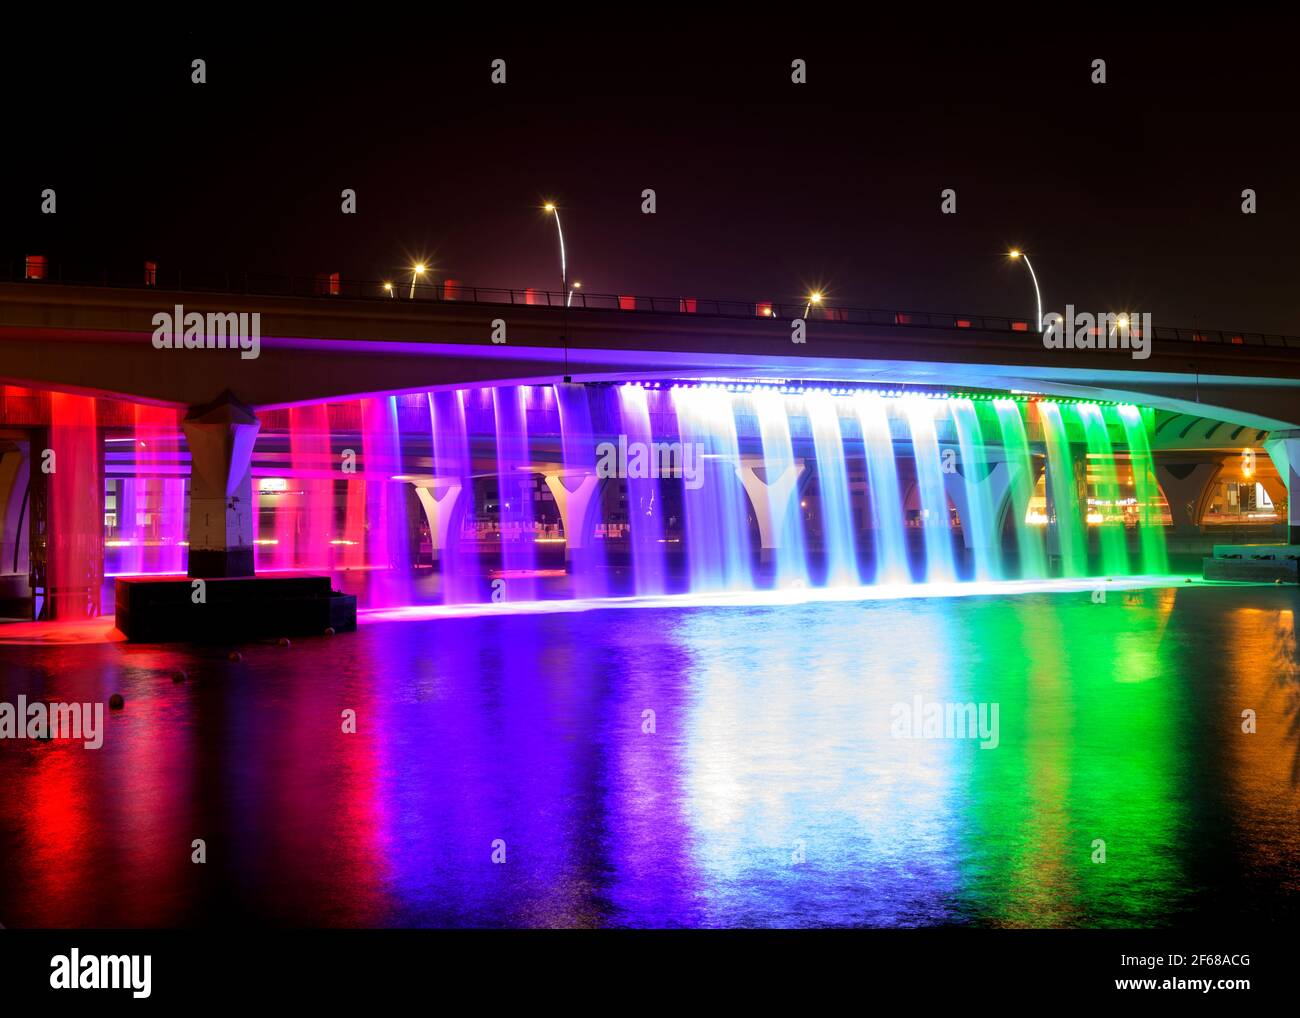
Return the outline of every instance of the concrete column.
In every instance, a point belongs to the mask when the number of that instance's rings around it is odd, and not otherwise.
[[[1288,544],[1300,546],[1300,505],[1295,497],[1300,488],[1300,429],[1272,432],[1263,446],[1287,485],[1287,507],[1289,531]]]
[[[780,538],[786,524],[786,515],[797,505],[796,488],[806,466],[801,460],[788,464],[782,474],[774,479],[765,480],[758,477],[757,470],[766,465],[762,458],[744,458],[735,469],[739,478],[753,505],[760,532],[760,559],[765,562],[770,560],[772,551],[779,547]]]
[[[413,484],[429,525],[433,561],[437,562],[448,543],[448,537],[452,530],[453,521],[460,517],[463,505],[459,499],[464,487],[459,480],[442,480],[435,478],[403,478]]]
[[[543,478],[555,501],[560,513],[565,536],[565,553],[566,561],[570,559],[574,552],[585,549],[593,535],[595,510],[599,506],[602,492],[607,479],[598,477],[594,472],[553,471],[543,471]],[[576,479],[578,485],[572,489],[567,485]]]
[[[207,578],[254,575],[255,506],[252,495],[251,458],[260,423],[253,411],[227,392],[212,403],[190,408],[182,423],[191,457],[188,576]]]
[[[0,575],[15,573],[14,561],[17,556],[19,569],[26,569],[27,534],[29,530],[30,506],[25,509],[23,501],[28,485],[30,461],[26,450],[17,443],[0,440],[0,528]],[[23,587],[27,577],[23,574]]]
[[[1185,463],[1155,461],[1156,478],[1169,506],[1173,522],[1172,537],[1193,537],[1201,534],[1200,521],[1203,510],[1206,491],[1222,469],[1221,463],[1212,461]]]
[[[978,540],[986,547],[999,547],[1001,538],[1001,529],[998,525],[1002,517],[1002,509],[1011,483],[1011,472],[1005,460],[991,464],[987,474],[981,479],[968,480],[960,472],[943,475],[945,493],[956,508],[962,523],[963,541],[967,549],[976,548]],[[968,484],[978,491],[982,489],[986,493],[988,510],[990,514],[989,531],[983,535],[975,534],[971,522],[968,499]]]

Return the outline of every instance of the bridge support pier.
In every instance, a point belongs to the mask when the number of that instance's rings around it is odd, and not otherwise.
[[[227,392],[210,404],[192,407],[181,422],[191,457],[188,575],[195,578],[245,577],[254,575],[255,508],[252,495],[251,458],[260,423],[254,411]]]
[[[1157,460],[1155,466],[1157,481],[1169,507],[1173,522],[1172,537],[1195,537],[1201,534],[1200,518],[1204,505],[1206,492],[1222,468],[1220,463],[1208,461],[1183,463],[1175,462],[1164,462]]]
[[[778,548],[787,525],[787,517],[797,502],[797,486],[806,466],[802,461],[790,462],[779,476],[766,480],[759,477],[756,471],[765,465],[762,459],[744,459],[736,468],[736,472],[754,508],[760,534],[760,562],[771,562],[773,551]]]
[[[1300,492],[1300,429],[1272,433],[1264,443],[1264,447],[1284,481],[1287,489],[1289,544],[1300,545],[1300,503],[1296,497]]]
[[[459,481],[440,480],[436,478],[419,478],[411,480],[429,525],[433,561],[437,562],[447,547],[454,520],[461,515],[463,504],[459,498],[464,488]],[[441,488],[441,494],[436,493]]]
[[[571,560],[575,552],[579,552],[586,548],[594,530],[594,511],[599,504],[606,479],[598,477],[594,472],[587,473],[559,472],[552,471],[544,473],[544,480],[555,501],[560,514],[565,537],[565,561]],[[570,489],[565,480],[579,479],[576,487]]]
[[[1001,521],[1004,506],[1011,483],[1011,471],[1008,463],[1004,460],[986,463],[988,470],[982,478],[967,478],[961,472],[943,475],[945,492],[956,508],[962,524],[963,543],[967,550],[973,551],[978,548],[995,549],[1001,545],[1001,529],[998,525]],[[973,491],[975,497],[984,501],[989,518],[985,532],[979,533],[974,529],[969,496]]]

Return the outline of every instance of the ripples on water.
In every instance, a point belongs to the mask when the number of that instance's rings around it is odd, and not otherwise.
[[[1199,587],[1111,593],[1099,606],[1086,593],[769,607],[622,610],[369,624],[353,635],[249,646],[236,664],[220,649],[193,651],[112,644],[0,648],[0,699],[101,700],[120,690],[127,702],[97,753],[66,743],[0,743],[0,922],[7,926],[208,924],[249,921],[279,925],[732,926],[872,925],[1149,926],[1294,919],[1300,911],[1297,740],[1300,736],[1293,589]],[[894,738],[894,708],[921,701],[998,704],[999,747],[981,750],[975,740]],[[1240,734],[1243,709],[1258,711],[1258,734]],[[207,840],[208,863],[190,863],[192,839]],[[340,732],[343,710],[358,712],[358,734]],[[492,864],[494,840],[505,841],[506,864]],[[1106,863],[1093,863],[1094,840],[1105,840]],[[170,682],[174,666],[191,673],[185,685]]]

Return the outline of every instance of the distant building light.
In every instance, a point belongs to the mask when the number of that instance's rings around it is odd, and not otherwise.
[[[331,273],[318,273],[315,278],[315,295],[340,295],[340,275],[337,271]]]
[[[912,323],[912,315],[908,313],[898,312],[895,315],[895,325],[906,325]]]
[[[35,255],[30,255],[26,257],[26,266],[25,275],[27,280],[41,280],[46,278],[47,266],[47,260],[45,256]]]
[[[773,317],[773,306],[771,302],[756,303],[755,310],[756,315],[760,317]]]
[[[697,300],[694,298],[682,298],[680,301],[680,313],[696,313],[697,305]]]
[[[621,295],[618,298],[620,310],[636,310],[636,297]]]
[[[283,492],[287,490],[287,478],[265,477],[258,478],[258,492]]]
[[[450,301],[461,299],[461,284],[459,280],[448,279],[443,282],[443,299]]]
[[[147,287],[153,287],[157,285],[157,263],[153,261],[144,261],[144,285]]]
[[[956,327],[961,328],[971,328],[971,320],[967,319],[960,319],[960,318],[956,320]]]
[[[543,303],[540,297],[539,291],[533,288],[526,288],[525,293],[525,303],[528,305],[535,305]]]
[[[1016,331],[1025,332],[1029,330],[1028,322],[1020,321],[1014,321],[1012,324],[1012,330]]]

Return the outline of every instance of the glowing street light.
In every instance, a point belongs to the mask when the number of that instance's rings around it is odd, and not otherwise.
[[[566,295],[566,307],[570,305],[572,294],[569,288],[567,277],[567,266],[565,248],[559,212],[557,206],[551,202],[547,202],[543,207],[546,212],[554,216],[559,240],[562,277],[562,289]]]
[[[1028,256],[1018,249],[1013,249],[1009,252],[1009,256],[1012,260],[1023,259],[1031,277],[1035,289],[1038,327],[1039,332],[1043,332],[1043,322],[1041,296],[1036,276]]]
[[[823,302],[823,294],[819,291],[814,291],[808,295],[808,303],[805,308],[804,317],[806,318],[814,304],[819,305]]]
[[[408,299],[413,299],[417,278],[422,277],[428,269],[423,262],[412,265],[412,280]]]
[[[383,289],[387,292],[389,296],[395,298],[394,286],[393,286],[392,282],[387,281],[383,283]]]

